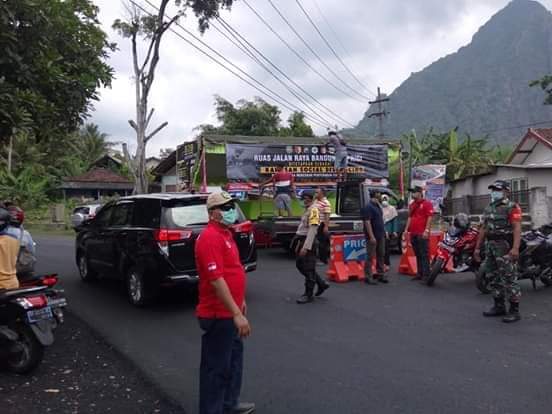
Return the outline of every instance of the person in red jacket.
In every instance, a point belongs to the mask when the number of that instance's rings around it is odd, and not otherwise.
[[[243,338],[249,336],[251,328],[246,316],[246,303],[245,299],[246,277],[230,227],[236,223],[238,217],[236,207],[231,196],[225,192],[217,192],[209,195],[207,202],[209,222],[198,238],[195,245],[195,256],[199,277],[199,301],[196,311],[200,326],[203,331],[200,370],[200,414],[254,413],[255,405],[251,403],[239,403],[243,366]]]
[[[404,238],[407,232],[410,236],[410,240],[416,257],[417,271],[417,276],[411,280],[425,281],[429,276],[430,271],[429,252],[429,242],[431,226],[431,220],[434,212],[432,203],[428,200],[424,198],[422,187],[416,186],[408,190],[412,193],[413,200],[409,207],[409,214],[403,236]]]

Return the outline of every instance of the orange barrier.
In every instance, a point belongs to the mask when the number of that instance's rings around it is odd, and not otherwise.
[[[365,260],[346,260],[344,253],[346,241],[354,240],[360,242],[364,239],[364,235],[360,234],[356,235],[331,235],[330,252],[330,260],[327,274],[330,280],[335,282],[342,283],[349,281],[351,279],[364,279],[364,270]],[[375,258],[372,262],[373,269],[375,273]]]
[[[417,275],[417,268],[415,255],[410,240],[410,235],[408,234],[405,241],[403,241],[402,252],[403,250],[399,266],[399,273],[413,276]],[[439,231],[432,231],[429,242],[429,257],[431,262],[437,253],[438,243],[443,239],[443,233]],[[452,264],[448,262],[445,271],[450,272],[452,271]]]

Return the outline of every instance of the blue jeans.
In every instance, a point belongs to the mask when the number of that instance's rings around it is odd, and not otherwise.
[[[235,407],[238,403],[241,388],[243,365],[243,343],[238,334],[232,319],[209,319],[199,318],[199,325],[204,332],[202,336],[202,345],[200,371],[200,414],[221,414]]]

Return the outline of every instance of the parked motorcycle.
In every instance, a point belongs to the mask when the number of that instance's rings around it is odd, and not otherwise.
[[[443,238],[438,244],[436,254],[431,264],[430,274],[426,283],[428,286],[432,286],[439,274],[446,270],[452,260],[452,268],[455,273],[467,272],[471,272],[475,271],[479,268],[479,264],[473,258],[476,243],[479,233],[478,229],[471,227],[468,216],[464,212],[456,215],[453,222],[449,227]]]
[[[54,344],[54,331],[59,324],[63,323],[63,309],[66,305],[66,301],[59,290],[55,290],[45,285],[41,286],[29,286],[17,289],[5,290],[0,290],[0,359],[10,371],[20,374],[28,373],[38,366],[42,360],[45,347]]]
[[[531,230],[523,233],[521,238],[520,253],[518,264],[519,273],[518,280],[528,279],[532,281],[533,288],[536,289],[538,279],[547,286],[552,286],[552,225],[546,225],[536,230]],[[476,284],[479,290],[484,293],[491,293],[491,279],[482,271],[476,273]]]

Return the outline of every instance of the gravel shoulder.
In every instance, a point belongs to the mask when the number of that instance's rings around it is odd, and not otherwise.
[[[56,332],[56,342],[46,350],[44,361],[32,374],[23,377],[0,370],[0,411],[4,414],[53,412],[52,413],[143,413],[183,414],[184,410],[166,396],[153,384],[129,361],[105,341],[80,319],[70,313],[66,313],[66,321]]]

